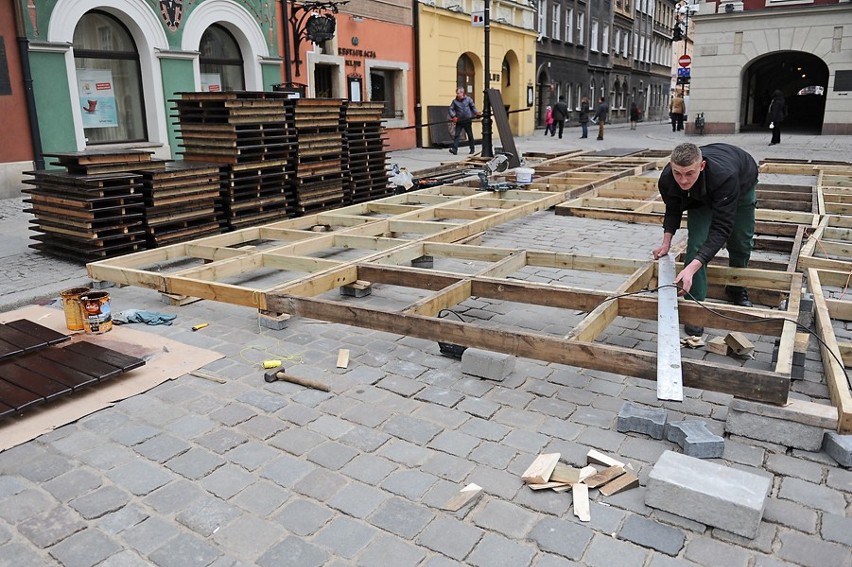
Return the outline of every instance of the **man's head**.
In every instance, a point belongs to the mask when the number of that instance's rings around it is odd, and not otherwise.
[[[464,88],[458,88],[456,91],[456,98],[460,100],[464,98],[466,92]]]
[[[690,143],[684,143],[675,147],[671,156],[671,165],[672,173],[676,182],[682,190],[687,191],[692,188],[706,164],[702,156],[701,150],[697,145]]]

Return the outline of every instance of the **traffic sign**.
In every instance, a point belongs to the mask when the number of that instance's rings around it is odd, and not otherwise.
[[[682,67],[689,67],[691,63],[691,58],[692,57],[687,54],[685,54],[678,58],[678,64]]]
[[[691,76],[691,69],[689,68],[678,68],[677,71],[677,76],[680,77],[687,77]]]

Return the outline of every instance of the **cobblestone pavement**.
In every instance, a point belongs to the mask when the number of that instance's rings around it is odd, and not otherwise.
[[[663,567],[678,565],[764,567],[849,565],[852,554],[852,471],[839,467],[828,455],[727,435],[722,463],[772,479],[772,489],[757,538],[749,539],[644,506],[644,486],[656,458],[676,444],[616,430],[616,416],[624,400],[668,409],[670,421],[682,417],[704,419],[713,433],[722,434],[731,396],[687,388],[684,403],[657,402],[654,382],[521,358],[503,383],[463,376],[459,362],[440,355],[436,343],[387,333],[296,318],[283,331],[260,330],[254,310],[205,301],[181,307],[166,306],[155,291],[128,287],[110,289],[113,310],[136,308],[178,314],[174,325],[133,328],[224,354],[202,370],[225,379],[222,384],[187,374],[0,454],[0,566],[241,566],[516,566]],[[660,235],[657,227],[556,216],[551,210],[489,230],[482,244],[646,259]],[[523,485],[519,476],[540,452],[560,452],[565,462],[582,465],[590,447],[632,462],[643,486],[607,498],[591,490],[591,522],[581,522],[572,514],[570,493],[534,492]],[[83,267],[27,252],[20,200],[0,203],[3,221],[1,301],[7,306],[50,296],[71,282],[86,281]],[[552,309],[470,300],[459,312],[501,324],[548,333],[563,333],[572,323],[553,318]],[[331,393],[263,381],[259,362],[267,357],[294,360],[287,372],[329,382]],[[655,342],[656,324],[618,320],[607,331],[604,341],[637,349]],[[598,289],[615,288],[619,280],[597,274],[540,270],[519,275],[531,281],[555,281]],[[837,137],[824,147],[790,136],[789,158],[835,159],[843,144],[847,160],[852,139]],[[795,397],[825,398],[818,357],[812,352]],[[485,493],[472,505],[452,514],[442,506],[470,481],[482,486]],[[644,140],[660,134],[660,147],[670,147],[665,125],[643,125]],[[444,159],[444,150],[399,153],[396,159]],[[606,137],[620,146],[638,133],[611,127]],[[338,348],[350,349],[349,368],[335,368]],[[398,303],[400,297],[375,291],[368,301]],[[767,365],[765,344],[760,342],[755,366]],[[518,146],[538,150],[539,140],[524,140]],[[189,328],[202,320],[211,324],[198,333]]]

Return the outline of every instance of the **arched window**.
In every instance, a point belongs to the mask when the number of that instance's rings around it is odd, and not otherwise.
[[[202,91],[242,91],[245,87],[243,61],[239,47],[233,35],[222,26],[215,24],[205,30],[200,41],[200,54],[199,59]]]
[[[503,86],[511,86],[511,67],[508,59],[504,57],[502,64],[501,70],[503,82]]]
[[[82,17],[74,31],[73,44],[79,101],[82,109],[82,121],[87,144],[97,144],[142,141],[147,138],[144,104],[138,51],[128,29],[115,18],[103,12],[91,11]]]
[[[457,88],[465,88],[467,95],[474,99],[475,70],[473,62],[467,55],[462,54],[457,61]]]

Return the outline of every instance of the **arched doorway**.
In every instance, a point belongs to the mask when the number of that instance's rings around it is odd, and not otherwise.
[[[537,77],[536,98],[536,102],[535,106],[536,112],[535,121],[536,127],[543,127],[544,123],[546,106],[550,104],[551,88],[550,78],[548,73],[546,67],[542,66],[539,70]]]
[[[520,64],[517,54],[513,51],[508,51],[504,56],[501,68],[501,91],[505,107],[507,112],[514,110],[520,109],[525,102],[525,94],[519,81]],[[520,130],[521,114],[509,114],[509,121],[512,131],[517,134]]]
[[[774,90],[781,90],[787,100],[788,116],[785,125],[785,132],[792,131],[802,133],[819,133],[822,129],[825,106],[825,94],[828,89],[828,67],[821,59],[809,53],[794,51],[788,51],[769,54],[756,59],[743,69],[743,99],[741,103],[740,130],[745,131],[765,128],[767,111]]]

